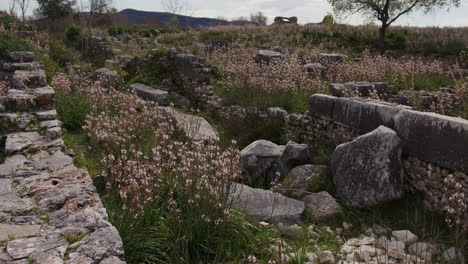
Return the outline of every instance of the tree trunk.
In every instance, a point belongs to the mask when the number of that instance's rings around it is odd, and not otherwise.
[[[381,54],[384,54],[385,52],[385,47],[386,49],[385,42],[385,35],[387,27],[388,26],[383,25],[382,26],[379,30],[379,50]]]

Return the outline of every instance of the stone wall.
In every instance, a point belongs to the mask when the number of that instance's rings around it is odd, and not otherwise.
[[[309,115],[311,119],[306,130],[309,139],[316,140],[325,139],[336,145],[342,143],[342,139],[346,137],[352,138],[370,131],[382,125],[392,128],[404,142],[403,158],[407,183],[413,191],[419,191],[424,195],[427,206],[434,209],[442,209],[447,205],[448,195],[458,191],[454,184],[448,184],[444,182],[448,176],[453,177],[455,182],[460,183],[465,196],[468,189],[468,121],[463,119],[440,115],[433,113],[415,111],[406,106],[388,104],[384,102],[360,98],[340,98],[324,95],[315,95],[311,97]]]
[[[73,166],[73,159],[61,138],[61,128],[54,105],[54,90],[48,86],[42,64],[33,62],[34,54],[21,52],[10,54],[11,62],[3,67],[9,71],[6,75],[10,81],[9,89],[0,98],[0,134],[4,142],[4,163],[0,164],[0,264],[7,263],[72,263],[115,264],[124,263],[124,255],[123,244],[117,229],[109,223],[106,211],[87,171]]]
[[[223,119],[242,120],[257,118],[276,121],[283,129],[285,139],[307,144],[312,147],[318,143],[323,143],[336,146],[342,143],[351,141],[360,135],[367,133],[381,125],[386,126],[396,131],[405,143],[403,156],[407,182],[411,190],[423,193],[426,204],[429,208],[440,210],[447,204],[448,195],[457,191],[454,186],[449,186],[443,182],[449,175],[462,184],[464,192],[468,190],[468,125],[468,121],[461,119],[430,113],[414,111],[409,107],[375,100],[360,98],[341,98],[324,95],[315,95],[311,97],[310,110],[303,114],[289,113],[279,107],[274,107],[263,110],[255,107],[225,106],[222,99],[214,94],[212,86],[206,85],[201,85],[191,90],[198,104],[215,113]]]

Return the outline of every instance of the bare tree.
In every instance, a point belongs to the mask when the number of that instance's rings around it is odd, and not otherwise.
[[[86,21],[86,25],[89,31],[91,32],[91,23],[92,21],[97,15],[106,13],[112,10],[113,10],[113,0],[85,0],[85,4],[83,4],[83,1],[80,1],[82,10],[87,10],[88,12],[87,18]]]
[[[161,0],[161,3],[166,11],[173,14],[180,14],[188,10],[188,2],[185,0]]]
[[[18,5],[21,10],[22,20],[24,23],[26,19],[25,18],[26,13],[29,8],[30,0],[14,0]]]
[[[266,25],[268,20],[268,18],[262,13],[264,12],[258,11],[257,13],[253,14],[250,15],[250,21],[256,23],[258,25]]]
[[[15,15],[16,4],[16,0],[12,0],[10,3],[8,10],[9,14],[11,15]]]

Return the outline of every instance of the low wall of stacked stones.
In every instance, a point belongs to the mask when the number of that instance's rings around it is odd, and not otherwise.
[[[442,210],[448,203],[449,197],[456,192],[463,192],[467,203],[468,177],[468,121],[462,119],[430,113],[414,111],[409,107],[363,98],[342,98],[324,95],[315,95],[311,97],[310,110],[302,114],[291,114],[280,108],[274,107],[263,110],[254,107],[224,106],[222,99],[215,95],[211,86],[203,85],[194,89],[194,93],[200,105],[215,113],[223,119],[240,121],[255,118],[273,121],[282,126],[285,139],[301,143],[306,143],[313,148],[317,144],[327,144],[335,146],[348,142],[383,125],[395,130],[404,143],[403,160],[408,188],[414,192],[419,192],[423,194],[426,206],[434,210]],[[450,174],[453,181],[461,184],[462,188],[456,188],[454,184],[448,184],[444,182]]]
[[[304,132],[308,140],[327,140],[335,145],[349,141],[348,139],[367,133],[382,125],[393,129],[403,141],[403,160],[406,180],[411,190],[420,192],[424,195],[426,206],[436,210],[442,210],[451,203],[450,197],[457,192],[463,192],[466,204],[468,200],[466,195],[468,188],[468,120],[446,116],[428,112],[415,111],[408,107],[386,103],[381,101],[359,98],[340,98],[324,95],[313,95],[310,100],[310,107]],[[449,183],[445,181],[451,179]]]
[[[87,171],[75,167],[62,138],[60,125],[54,105],[54,90],[47,84],[43,64],[34,62],[34,54],[26,52],[10,53],[10,63],[5,63],[4,68],[7,72],[2,75],[9,81],[8,87],[0,95],[0,135],[3,140],[3,160],[0,166],[0,264],[9,263],[67,263],[118,264],[124,263],[124,255],[123,244],[117,229],[109,223],[107,213]]]

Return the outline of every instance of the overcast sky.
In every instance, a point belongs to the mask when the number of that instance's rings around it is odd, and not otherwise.
[[[331,12],[331,7],[326,0],[178,0],[181,1],[187,1],[190,10],[189,14],[200,17],[224,17],[230,19],[241,16],[246,16],[257,11],[262,11],[269,17],[269,23],[272,22],[275,16],[297,16],[300,24],[312,22],[320,22],[327,12]],[[468,0],[461,0],[461,6],[458,8],[453,8],[448,12],[445,10],[438,10],[432,13],[424,15],[419,13],[413,13],[401,18],[397,23],[401,25],[422,26],[468,26]],[[114,0],[114,4],[118,10],[130,8],[148,11],[165,11],[160,0]],[[345,19],[344,23],[359,24],[363,22],[363,18],[356,16]],[[7,9],[12,0],[0,0],[0,9]],[[36,0],[31,0],[31,9],[36,6]],[[81,0],[85,2],[88,0]]]

